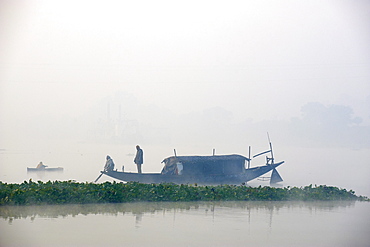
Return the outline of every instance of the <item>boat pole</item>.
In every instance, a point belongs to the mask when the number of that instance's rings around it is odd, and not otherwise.
[[[272,144],[270,140],[270,138],[268,132],[267,133],[268,139],[271,153],[271,157],[272,165],[274,164],[274,157],[273,153]]]
[[[250,167],[250,162],[251,150],[251,146],[249,146],[248,150],[249,148],[248,157],[248,170]]]
[[[103,174],[102,172],[96,179],[94,182],[95,183],[100,179]]]

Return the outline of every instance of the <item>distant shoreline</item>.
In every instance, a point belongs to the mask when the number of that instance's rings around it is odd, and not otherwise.
[[[347,190],[336,187],[323,185],[311,185],[303,187],[290,187],[278,188],[266,186],[252,187],[241,185],[240,186],[232,185],[200,186],[195,184],[191,185],[186,184],[182,185],[177,185],[168,183],[160,184],[143,184],[135,182],[124,183],[108,182],[99,184],[91,183],[80,183],[72,181],[62,181],[34,182],[30,180],[19,184],[11,184],[0,182],[0,206],[9,205],[39,205],[72,204],[107,203],[142,202],[157,202],[166,201],[170,202],[185,201],[334,201],[338,200],[349,201],[370,201],[370,199],[364,196],[357,196],[353,190]]]

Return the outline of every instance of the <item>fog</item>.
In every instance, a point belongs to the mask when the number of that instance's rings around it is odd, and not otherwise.
[[[250,145],[254,154],[268,149],[267,131],[269,132],[277,160],[286,160],[279,170],[284,180],[283,185],[329,184],[350,189],[370,197],[370,184],[367,177],[370,172],[370,3],[366,1],[314,1],[304,2],[286,1],[189,1],[181,3],[170,1],[137,1],[133,2],[101,1],[0,1],[0,181],[20,182],[33,176],[25,173],[27,167],[35,167],[41,160],[51,167],[64,166],[65,173],[42,179],[75,179],[79,181],[93,181],[103,166],[107,154],[111,155],[117,166],[125,165],[125,169],[135,171],[132,156],[138,143],[144,150],[143,172],[160,172],[162,159],[173,154],[173,148],[181,155],[191,154],[208,155],[215,149],[217,154],[237,153],[247,155]],[[265,163],[262,159],[252,161],[253,166]]]

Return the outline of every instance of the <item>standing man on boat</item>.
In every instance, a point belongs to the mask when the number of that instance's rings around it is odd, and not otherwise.
[[[142,172],[141,167],[143,163],[143,151],[138,144],[136,147],[137,153],[136,151],[136,155],[134,161],[134,162],[137,166],[138,172],[139,173],[141,174]]]
[[[104,169],[106,171],[113,171],[114,167],[114,163],[110,156],[108,154],[106,157],[106,163]]]

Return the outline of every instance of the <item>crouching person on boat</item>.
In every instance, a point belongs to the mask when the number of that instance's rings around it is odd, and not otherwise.
[[[162,170],[161,173],[161,174],[168,175],[182,175],[183,166],[181,162],[178,161],[176,157],[169,157],[171,158],[167,158],[161,162],[166,164],[165,165]]]
[[[113,171],[114,167],[114,163],[113,161],[109,155],[107,155],[106,160],[106,165],[105,163],[104,171]]]

